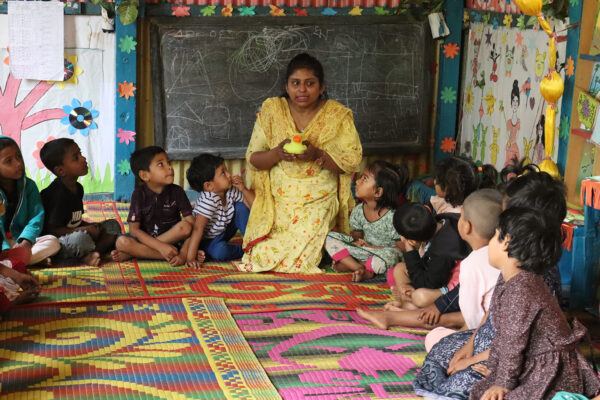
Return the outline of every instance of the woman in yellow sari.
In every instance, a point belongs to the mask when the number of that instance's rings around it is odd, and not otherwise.
[[[351,174],[357,171],[362,157],[362,147],[354,124],[351,110],[332,100],[324,100],[322,95],[325,89],[323,69],[318,60],[307,54],[300,54],[290,61],[286,75],[286,97],[266,99],[258,115],[246,155],[256,195],[251,211],[244,238],[245,255],[237,266],[240,271],[255,272],[267,271],[291,273],[320,273],[319,265],[323,246],[327,233],[336,226],[342,232],[349,232],[348,215],[354,204],[350,188]],[[303,153],[297,155],[286,152],[283,147],[296,134],[301,135],[307,148]]]

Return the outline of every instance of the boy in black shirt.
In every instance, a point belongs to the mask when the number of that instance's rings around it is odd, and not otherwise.
[[[194,223],[191,204],[184,191],[180,186],[173,184],[174,178],[174,171],[170,164],[166,152],[158,146],[150,146],[137,150],[131,155],[130,162],[132,173],[144,183],[135,189],[132,195],[128,219],[130,231],[129,235],[120,236],[116,243],[116,249],[111,253],[114,261],[123,261],[133,257],[152,259],[166,260],[173,266],[186,264],[188,240]],[[199,254],[202,258],[199,262],[203,262],[203,254]]]
[[[121,231],[120,224],[115,220],[107,220],[100,223],[90,223],[82,220],[83,211],[83,186],[76,181],[80,176],[84,176],[89,172],[86,158],[82,156],[79,146],[72,139],[64,138],[59,138],[46,143],[40,151],[40,157],[47,169],[57,176],[50,186],[41,191],[41,196],[45,211],[44,231],[58,237],[62,247],[56,258],[64,260],[69,259],[78,259],[88,265],[98,266],[103,255],[108,254],[113,247],[117,236]]]

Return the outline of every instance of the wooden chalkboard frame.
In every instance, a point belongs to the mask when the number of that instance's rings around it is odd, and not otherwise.
[[[434,56],[434,47],[426,20],[420,21],[410,20],[403,16],[363,16],[359,17],[347,16],[328,17],[324,16],[312,16],[310,17],[290,17],[280,18],[268,17],[234,18],[221,17],[201,18],[149,17],[151,48],[151,74],[153,89],[154,132],[155,144],[161,146],[166,149],[172,159],[186,160],[192,158],[201,151],[213,152],[227,159],[244,158],[246,148],[237,147],[195,148],[185,151],[169,149],[167,145],[167,123],[161,48],[161,39],[164,31],[173,29],[190,30],[201,28],[206,30],[210,27],[217,29],[236,27],[250,28],[255,27],[270,27],[318,25],[362,25],[407,23],[416,24],[421,24],[424,44],[423,55],[423,71],[417,71],[424,86],[419,107],[420,112],[419,116],[421,129],[417,139],[410,143],[381,142],[377,143],[363,142],[363,151],[364,155],[383,154],[394,154],[424,151],[429,144],[430,130],[430,109],[432,85],[433,79],[429,71],[429,66]],[[325,80],[327,84],[328,71],[326,67]]]

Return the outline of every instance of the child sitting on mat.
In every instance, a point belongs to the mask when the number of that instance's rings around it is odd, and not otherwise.
[[[248,220],[251,206],[254,200],[254,192],[246,188],[241,177],[237,176],[232,177],[228,171],[223,158],[208,154],[201,154],[194,158],[186,174],[191,187],[199,193],[193,212],[195,218],[194,225],[187,254],[187,267],[200,268],[205,256],[218,261],[238,259],[242,258],[243,252],[241,245],[228,243],[238,229],[244,234]]]
[[[393,220],[399,194],[406,192],[408,180],[408,170],[405,166],[398,167],[384,161],[375,161],[367,166],[361,176],[356,183],[356,196],[363,201],[353,209],[349,221],[352,231],[347,235],[337,232],[329,232],[325,242],[325,248],[333,260],[333,269],[337,272],[353,272],[352,280],[356,282],[371,278],[376,274],[383,274],[401,259],[401,252],[395,248],[395,242],[401,238],[393,227]]]
[[[111,219],[98,223],[91,223],[81,220],[84,212],[83,201],[84,190],[82,185],[76,181],[79,177],[87,175],[88,167],[86,159],[81,153],[79,146],[70,138],[59,138],[46,143],[40,150],[40,158],[48,170],[56,175],[56,179],[45,189],[41,193],[42,200],[45,210],[45,221],[44,228],[47,233],[58,237],[61,244],[61,251],[56,255],[56,260],[78,259],[88,265],[99,266],[102,256],[108,255],[113,248],[117,235],[122,232],[120,225],[116,220]]]
[[[166,153],[160,146],[149,146],[135,151],[131,156],[130,163],[133,174],[144,183],[135,189],[132,195],[130,209],[128,218],[130,234],[121,236],[117,239],[116,248],[111,254],[114,261],[123,261],[134,257],[165,260],[172,266],[183,265],[186,261],[188,239],[192,230],[193,220],[191,204],[183,189],[179,186],[174,184],[174,172]]]

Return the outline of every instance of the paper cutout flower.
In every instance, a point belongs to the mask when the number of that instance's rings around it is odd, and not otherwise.
[[[451,87],[446,87],[442,90],[441,97],[442,101],[447,104],[452,103],[456,100],[456,96],[457,94],[456,90]]]
[[[472,109],[473,103],[473,95],[472,88],[470,85],[467,89],[465,97],[466,110],[469,111],[473,110]]]
[[[522,46],[523,37],[521,33],[522,32],[517,32],[516,35],[515,43],[519,46]]]
[[[215,12],[216,6],[212,5],[213,6],[207,6],[203,7],[200,11],[203,16],[210,16],[215,14]]]
[[[570,126],[569,117],[565,116],[561,118],[559,126],[559,137],[562,139],[567,139],[569,134],[569,130]]]
[[[565,69],[565,73],[569,78],[573,76],[575,68],[573,59],[570,55],[567,59]]]
[[[221,11],[222,16],[227,17],[232,17],[233,9],[232,5],[231,4],[227,4]]]
[[[293,9],[296,14],[296,16],[307,16],[307,12],[306,9],[299,8],[295,8]]]
[[[7,55],[3,61],[3,62],[5,65],[9,65],[9,55]],[[9,53],[9,48],[8,46],[6,47],[7,53]]]
[[[36,148],[32,153],[32,155],[36,161],[36,164],[39,170],[45,168],[45,166],[41,160],[40,155],[40,151],[41,149],[46,143],[51,141],[55,139],[53,136],[49,136],[46,141],[37,141],[36,144]]]
[[[388,15],[390,14],[389,10],[386,10],[385,7],[380,7],[376,6],[375,9],[375,14],[378,15]]]
[[[517,18],[517,22],[516,27],[520,30],[521,30],[525,29],[526,25],[525,20],[525,16],[523,15],[521,15]]]
[[[129,54],[133,51],[135,51],[135,50],[137,43],[132,36],[126,35],[126,36],[120,39],[119,48],[120,48],[122,53],[123,52]]]
[[[450,58],[454,59],[454,58],[459,52],[459,48],[458,44],[454,43],[448,43],[443,46],[443,52],[446,58]]]
[[[134,92],[137,88],[133,86],[133,83],[129,83],[125,81],[121,83],[118,83],[118,87],[119,97],[124,97],[128,100],[130,97],[134,97]]]
[[[442,149],[444,153],[449,153],[453,152],[456,146],[456,141],[454,140],[450,137],[445,137],[442,141],[440,148]]]
[[[176,17],[183,17],[190,16],[189,9],[190,11],[190,7],[179,4],[179,5],[172,7],[171,6],[172,13],[170,14]]]
[[[490,88],[488,95],[482,98],[486,103],[486,112],[489,116],[493,113],[495,105],[496,99],[493,95],[492,88]]]
[[[359,16],[363,14],[362,13],[363,9],[358,6],[356,6],[349,11],[349,15],[355,16]]]
[[[475,11],[472,15],[472,20],[473,18],[474,22],[481,22],[482,17],[480,13],[476,12]]]
[[[78,57],[74,55],[64,59],[64,81],[54,81],[57,87],[63,89],[66,87],[67,83],[75,85],[78,84],[78,75],[83,73],[83,69],[76,65]]]
[[[118,143],[124,143],[129,146],[130,142],[135,142],[135,140],[136,132],[132,131],[123,130],[122,128],[119,128],[116,136],[120,139]]]
[[[285,10],[274,5],[270,5],[270,7],[271,11],[269,13],[273,16],[285,16]]]
[[[497,29],[499,25],[498,19],[495,16],[492,21],[492,25],[494,30],[498,30]]]
[[[79,100],[74,98],[71,103],[71,105],[64,105],[62,108],[66,115],[61,119],[61,123],[65,125],[69,125],[68,131],[71,135],[79,131],[83,136],[87,136],[90,129],[97,129],[97,125],[94,119],[98,117],[99,113],[97,110],[91,109],[92,105],[91,100],[85,101],[82,105]]]
[[[121,175],[127,175],[129,174],[131,170],[129,161],[125,159],[122,159],[117,165],[117,172]]]
[[[327,7],[326,8],[325,7],[321,13],[321,15],[329,16],[333,16],[337,14],[337,13],[333,8]]]
[[[489,22],[491,18],[491,15],[487,13],[485,14],[484,14],[482,18],[483,22],[483,23],[487,25]]]
[[[508,14],[506,14],[503,19],[503,24],[508,28],[510,28],[512,24],[513,20],[512,15]]]
[[[469,22],[469,15],[468,11],[465,10],[463,14],[463,23],[465,23]]]
[[[245,7],[246,6],[238,8],[238,10],[240,14],[240,16],[251,16],[255,15],[255,10],[254,12],[255,6]]]

